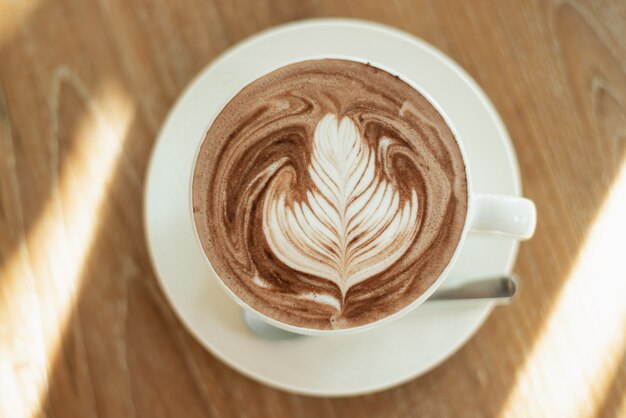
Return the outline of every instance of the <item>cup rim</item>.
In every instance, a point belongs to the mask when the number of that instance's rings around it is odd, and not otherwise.
[[[381,326],[394,321],[404,316],[420,306],[438,289],[448,276],[457,260],[470,229],[470,216],[473,210],[473,189],[471,171],[466,151],[455,126],[439,104],[418,82],[390,67],[373,60],[346,54],[319,54],[304,56],[284,61],[279,65],[274,66],[257,74],[250,80],[240,83],[233,93],[221,104],[210,118],[197,144],[188,181],[188,207],[193,227],[195,240],[209,268],[222,289],[243,309],[250,312],[269,324],[286,331],[302,335],[317,336],[327,336],[353,334]],[[206,139],[209,130],[226,105],[244,88],[261,77],[288,65],[314,60],[334,59],[351,61],[375,67],[402,80],[424,97],[437,111],[451,131],[461,154],[464,166],[466,183],[467,205],[463,227],[455,249],[446,266],[433,283],[420,295],[401,309],[387,316],[375,321],[349,328],[331,329],[324,329],[301,327],[286,323],[273,318],[257,310],[238,297],[224,282],[213,266],[199,236],[193,209],[193,184],[199,153]]]

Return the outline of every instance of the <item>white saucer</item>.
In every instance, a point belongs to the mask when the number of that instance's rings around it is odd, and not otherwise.
[[[490,303],[431,303],[388,325],[355,335],[331,337],[305,337],[288,340],[268,340],[257,337],[245,326],[240,307],[230,299],[212,276],[196,243],[189,207],[188,187],[194,154],[209,124],[223,105],[243,86],[262,73],[302,57],[326,55],[351,56],[382,63],[408,77],[430,94],[445,111],[464,143],[477,192],[501,193],[520,196],[521,190],[515,155],[503,124],[483,92],[468,75],[447,57],[419,39],[389,27],[361,21],[332,19],[298,22],[264,32],[232,48],[203,71],[184,93],[171,112],[159,136],[150,164],[145,194],[145,225],[150,253],[163,290],[185,326],[214,355],[243,374],[274,387],[309,395],[342,396],[368,393],[394,386],[420,375],[444,361],[474,334],[492,310]],[[443,287],[470,278],[510,272],[517,253],[518,244],[510,239],[470,235],[451,274]]]

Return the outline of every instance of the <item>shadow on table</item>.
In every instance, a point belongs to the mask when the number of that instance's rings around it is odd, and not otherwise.
[[[625,348],[618,363],[614,373],[610,377],[610,382],[604,395],[600,402],[595,417],[600,418],[609,417],[613,416],[618,417],[620,413],[622,414],[626,413],[626,399],[625,395],[626,391],[626,348]]]
[[[568,276],[588,231],[620,167],[625,151],[624,143],[614,147],[598,147],[606,138],[596,131],[588,142],[562,135],[549,144],[549,153],[540,159],[532,159],[533,150],[516,141],[521,161],[533,161],[532,165],[522,163],[527,195],[538,203],[539,221],[536,237],[522,246],[517,268],[524,281],[519,297],[512,306],[498,310],[473,339],[444,365],[403,386],[374,395],[339,399],[319,399],[288,394],[262,386],[229,369],[209,354],[183,329],[157,286],[146,249],[142,223],[142,188],[151,145],[168,108],[190,78],[227,44],[211,43],[193,49],[191,40],[198,34],[208,37],[233,40],[280,22],[258,16],[255,24],[228,34],[229,29],[214,27],[207,34],[197,20],[179,40],[185,45],[169,50],[166,38],[148,42],[149,36],[164,37],[157,31],[150,31],[151,18],[163,24],[161,15],[134,14],[119,2],[93,12],[75,0],[63,10],[80,10],[73,18],[89,27],[78,30],[78,41],[65,43],[53,24],[41,39],[28,35],[30,42],[38,43],[43,57],[44,49],[71,59],[63,64],[83,83],[87,92],[97,92],[107,83],[121,86],[136,108],[128,127],[104,194],[96,206],[97,214],[92,243],[79,267],[77,299],[62,325],[58,347],[46,347],[52,358],[39,416],[121,417],[140,416],[236,416],[238,407],[250,416],[347,416],[354,413],[389,417],[451,415],[463,404],[465,410],[495,416],[501,413],[515,384],[515,378],[533,347]],[[58,168],[49,162],[54,160],[45,148],[38,160],[29,155],[30,147],[41,147],[41,140],[23,126],[15,126],[10,139],[16,156],[20,203],[24,209],[24,233],[28,240],[50,201],[60,172],[68,165],[80,167],[73,158],[80,138],[77,131],[85,119],[94,118],[91,104],[71,83],[62,85],[58,98],[59,133],[49,141],[58,141]],[[577,159],[562,159],[574,147],[583,147],[578,151],[593,154],[585,161],[587,173],[599,173],[587,179],[587,197],[581,201],[571,185],[571,174],[579,169]],[[622,393],[626,372],[623,358],[597,416],[615,409]],[[26,35],[19,35],[4,46],[0,57],[20,62]],[[49,0],[33,13],[30,25],[35,26],[56,14],[59,6]],[[16,232],[2,247],[0,267],[10,260],[21,238]],[[38,73],[27,77],[44,82],[60,63],[47,62],[32,70]],[[15,118],[12,95],[6,93],[8,80],[6,60],[2,76],[9,117]],[[104,33],[126,31],[121,38],[92,39],[86,35],[91,29]],[[198,13],[227,15],[235,10],[209,10],[198,2]],[[532,133],[520,128],[512,136],[519,139]],[[600,105],[614,106],[609,97],[599,96]],[[550,264],[534,262],[548,255],[556,262]],[[73,197],[62,196],[62,205],[70,205]],[[521,339],[514,325],[525,324]],[[40,160],[48,164],[44,170],[34,167]],[[90,161],[89,149],[81,156]],[[143,76],[151,85],[139,83]],[[541,304],[534,301],[541,294]]]

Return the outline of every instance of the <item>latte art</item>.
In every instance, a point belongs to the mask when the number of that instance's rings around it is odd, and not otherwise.
[[[399,191],[379,174],[376,165],[376,155],[363,140],[354,123],[346,116],[338,123],[336,116],[329,114],[322,118],[314,132],[311,161],[307,169],[314,187],[306,192],[306,198],[301,202],[288,202],[293,179],[291,171],[286,170],[275,176],[269,187],[265,200],[263,215],[265,237],[275,255],[284,263],[297,271],[326,279],[337,285],[343,299],[349,288],[387,269],[401,257],[412,243],[418,229],[418,203],[415,191],[411,191],[409,198],[402,201]],[[381,138],[377,152],[382,160],[386,160],[391,138]],[[331,303],[341,306],[344,300]]]
[[[468,206],[464,162],[452,132],[436,109],[412,87],[382,70],[352,61],[324,59],[288,65],[254,81],[239,92],[215,119],[200,149],[193,180],[194,221],[202,246],[219,278],[240,299],[258,311],[277,320],[297,326],[321,329],[348,328],[373,322],[399,311],[424,293],[446,268],[460,238]]]

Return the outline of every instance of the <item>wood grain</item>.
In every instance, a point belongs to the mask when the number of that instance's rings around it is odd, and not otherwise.
[[[191,0],[0,0],[0,417],[341,417],[626,416],[626,313],[619,305],[608,318],[599,316],[606,302],[583,293],[592,282],[625,299],[623,266],[608,277],[582,277],[577,271],[595,224],[611,194],[626,157],[626,3],[620,0],[584,1],[458,1]],[[257,31],[295,19],[327,16],[357,17],[393,25],[425,39],[458,61],[482,86],[507,124],[519,157],[526,195],[536,202],[540,219],[535,239],[523,245],[515,270],[523,277],[522,290],[513,305],[496,311],[473,339],[443,365],[406,385],[369,396],[340,399],[322,399],[292,395],[265,387],[238,374],[210,355],[184,330],[157,285],[147,252],[142,229],[142,191],[150,150],[169,108],[188,82],[220,52]],[[551,324],[569,301],[584,300],[577,315],[564,315],[559,327]],[[612,325],[616,331],[609,350],[597,336]],[[595,339],[583,348],[567,342],[586,339]]]

